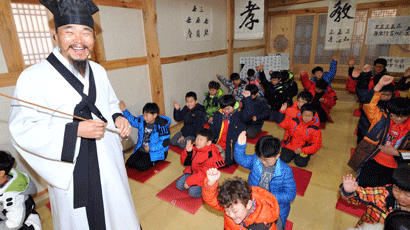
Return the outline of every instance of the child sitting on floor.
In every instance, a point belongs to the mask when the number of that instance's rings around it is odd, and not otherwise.
[[[1,205],[0,222],[0,229],[27,229],[40,230],[42,229],[39,215],[35,210],[35,203],[32,197],[36,192],[36,187],[34,183],[28,175],[12,168],[16,160],[8,153],[4,151],[0,151],[0,201]]]
[[[235,178],[227,180],[218,188],[218,182],[221,172],[214,168],[212,168],[207,171],[207,177],[204,182],[204,186],[202,193],[204,201],[217,210],[224,212],[224,229],[230,230],[237,229],[256,229],[277,230],[275,222],[279,216],[279,207],[275,196],[265,189],[258,187],[253,187],[247,182],[241,178]]]
[[[155,103],[147,103],[143,108],[143,115],[136,117],[129,112],[124,102],[120,100],[120,108],[123,112],[123,116],[129,121],[132,126],[138,129],[138,139],[133,154],[128,159],[126,163],[127,167],[140,171],[145,171],[153,167],[156,161],[165,160],[168,154],[170,138],[170,123],[171,121],[169,117],[159,115],[159,106]]]
[[[314,115],[316,112],[315,108],[310,104],[304,104],[301,108],[301,113],[295,118],[286,117],[285,113],[275,112],[276,115],[275,120],[279,126],[283,128],[287,131],[288,135],[283,141],[283,145],[280,158],[283,162],[289,163],[294,158],[294,162],[299,167],[306,167],[309,161],[311,156],[317,152],[321,148],[322,144],[321,130],[317,127],[318,119]],[[285,102],[280,110],[284,111],[288,105]]]
[[[223,90],[220,88],[220,84],[218,82],[212,81],[208,84],[209,91],[205,93],[205,98],[203,104],[204,107],[206,112],[206,116],[205,121],[209,124],[212,122],[214,113],[218,111],[220,108],[219,101],[220,99],[224,94]]]
[[[211,168],[218,168],[224,166],[224,161],[216,145],[212,143],[213,137],[213,133],[208,129],[203,128],[198,131],[195,143],[193,145],[190,140],[187,143],[186,149],[182,153],[180,159],[181,163],[186,167],[183,172],[184,173],[181,177],[176,183],[177,188],[182,191],[188,189],[191,196],[195,198],[198,198],[202,196],[202,188],[204,180],[206,177],[206,171]]]
[[[260,138],[255,146],[255,154],[251,155],[247,155],[245,152],[247,146],[246,139],[246,133],[242,131],[235,146],[235,152],[234,156],[237,163],[245,168],[250,169],[248,181],[252,186],[257,186],[265,189],[275,195],[280,208],[280,217],[281,223],[277,223],[278,230],[282,224],[285,228],[286,221],[290,211],[290,203],[296,198],[296,184],[293,175],[292,169],[280,159],[280,147],[281,143],[280,140],[269,135]]]
[[[270,81],[268,81],[263,70],[264,66],[262,63],[261,66],[256,68],[259,73],[259,78],[260,76],[261,83],[265,91],[264,92],[264,96],[267,100],[271,110],[273,111],[277,111],[281,108],[282,102],[283,104],[286,100],[284,93],[282,83],[281,85],[282,74],[279,72],[275,71],[270,71]]]
[[[179,103],[176,101],[174,101],[174,120],[178,122],[184,121],[183,126],[180,131],[173,136],[170,141],[172,145],[177,146],[182,149],[185,149],[188,140],[194,141],[197,133],[203,126],[205,122],[205,111],[203,106],[199,104],[198,105],[197,96],[195,92],[190,91],[186,95],[185,99],[187,104],[181,110]]]
[[[239,104],[232,95],[225,95],[221,98],[220,103],[221,109],[215,113],[213,121],[209,128],[214,135],[213,143],[220,146],[225,152],[225,163],[226,167],[228,167],[235,163],[233,156],[233,152],[235,145],[237,139],[241,132],[246,130],[245,122],[249,121],[252,117],[254,113],[253,110],[253,106],[250,95],[250,91],[244,91],[243,94],[244,107],[242,110],[239,105]]]
[[[264,124],[264,120],[268,119],[270,114],[270,111],[268,103],[266,99],[259,94],[258,87],[255,85],[251,84],[246,86],[246,90],[251,92],[252,102],[253,103],[254,115],[251,120],[246,122],[246,133],[249,138],[255,138],[261,131],[262,133],[262,128]],[[245,104],[243,105],[246,106]],[[245,99],[244,102],[245,103]]]
[[[377,187],[360,187],[352,176],[351,174],[343,177],[343,183],[340,190],[341,197],[348,202],[357,205],[363,203],[367,206],[363,215],[356,225],[356,227],[366,223],[374,224],[375,223],[384,223],[387,215],[395,210],[401,210],[410,211],[410,165],[402,165],[393,171],[393,184],[389,184],[385,186]]]
[[[230,80],[228,80],[222,76],[221,77],[218,73],[216,76],[221,82],[224,86],[228,88],[228,95],[233,95],[237,101],[241,101],[243,97],[243,94],[242,94],[245,89],[246,85],[246,81],[245,81],[241,79],[239,74],[237,73],[232,73],[230,76]]]
[[[316,67],[312,69],[312,74],[315,76],[310,80],[315,83],[318,79],[322,79],[326,81],[328,84],[330,88],[331,86],[331,82],[333,81],[337,71],[337,60],[338,60],[340,55],[340,51],[337,51],[337,54],[333,56],[330,66],[329,72],[324,72],[323,68],[319,66]]]

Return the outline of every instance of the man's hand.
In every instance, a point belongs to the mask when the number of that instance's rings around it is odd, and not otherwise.
[[[121,100],[119,103],[121,111],[125,111],[127,108],[127,107],[124,101]]]
[[[212,169],[208,169],[206,173],[207,173],[208,183],[209,186],[211,186],[215,184],[218,179],[219,179],[221,174],[220,171],[219,171],[215,168],[210,168]]]
[[[121,137],[125,137],[130,135],[131,131],[131,126],[128,120],[125,118],[121,116],[118,116],[115,121],[115,126],[119,129]]]
[[[302,149],[297,147],[298,148],[295,148],[294,152],[295,154],[299,154],[302,153]]]
[[[257,121],[257,117],[255,116],[253,116],[252,119],[253,121]]]
[[[363,72],[367,73],[371,71],[371,66],[367,64],[363,67]]]
[[[246,136],[246,131],[242,131],[239,136],[238,139],[238,141],[237,141],[239,145],[243,145],[246,144],[247,137]]]
[[[381,145],[379,145],[378,148],[382,152],[389,155],[396,156],[400,156],[400,154],[397,149],[390,145],[385,146]]]
[[[184,188],[187,189],[189,189],[189,187],[185,181],[184,186]]]
[[[177,143],[180,143],[184,141],[184,136],[180,135],[182,136],[178,139]]]
[[[358,78],[360,75],[360,69],[359,68],[355,68],[352,73],[352,77],[354,78]]]
[[[149,152],[149,148],[150,149],[148,145],[146,146],[144,146],[144,150],[147,152]]]
[[[375,93],[376,92],[379,92],[384,86],[390,84],[392,81],[393,83],[394,78],[393,77],[388,75],[386,75],[382,76],[382,77],[374,88]]]
[[[180,104],[176,101],[174,101],[173,104],[174,108],[178,110],[180,109]]]
[[[98,139],[102,137],[105,131],[105,128],[107,124],[100,120],[89,120],[87,121],[83,121],[79,122],[77,134],[77,136],[85,138],[94,139]]]
[[[191,140],[187,140],[186,148],[187,152],[188,152],[192,151],[193,147],[193,144]]]
[[[208,122],[208,124],[211,124],[213,120],[213,117],[209,117]]]
[[[407,68],[404,74],[404,77],[409,77],[410,75],[410,67],[408,68]]]
[[[355,63],[356,59],[351,57],[348,59],[348,65],[349,67],[353,67]]]
[[[250,91],[246,90],[244,90],[243,93],[243,95],[245,98],[250,96],[251,95]]]
[[[347,193],[351,193],[356,191],[358,187],[358,185],[355,178],[353,178],[352,174],[347,174],[349,175],[343,176],[343,187],[344,189]]]

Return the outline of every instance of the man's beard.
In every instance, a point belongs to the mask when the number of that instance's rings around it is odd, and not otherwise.
[[[74,60],[70,58],[69,57],[71,65],[81,74],[85,74],[85,72],[87,64],[87,60]]]

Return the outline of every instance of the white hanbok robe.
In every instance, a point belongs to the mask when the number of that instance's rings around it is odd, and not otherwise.
[[[49,183],[48,187],[53,217],[54,229],[81,230],[88,229],[88,224],[85,207],[73,209],[73,173],[80,146],[81,138],[77,137],[73,163],[61,161],[62,151],[65,135],[65,124],[74,121],[71,117],[13,100],[11,107],[11,114],[9,124],[9,128],[14,146],[32,168],[44,179]],[[104,207],[105,219],[107,229],[119,230],[130,229],[140,229],[139,221],[134,207],[124,163],[121,139],[118,133],[106,130],[103,137],[96,142]],[[82,100],[81,96],[47,60],[43,61],[24,70],[18,79],[14,94],[14,97],[70,114],[73,114],[75,106]],[[119,102],[113,90],[103,67],[94,62],[90,61],[90,65],[94,75],[96,91],[96,106],[108,121],[108,126],[115,127],[112,115],[120,113]],[[59,47],[55,47],[53,53],[84,85],[84,93],[88,95],[88,67],[85,79],[80,75],[59,52]]]

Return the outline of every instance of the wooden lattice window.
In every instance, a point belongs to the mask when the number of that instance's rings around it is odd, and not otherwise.
[[[293,64],[310,64],[310,57],[312,41],[313,26],[314,20],[314,15],[308,15],[304,16],[296,16],[295,34],[294,41]]]
[[[327,14],[320,14],[319,17],[318,27],[317,36],[316,48],[315,57],[315,64],[329,64],[332,59],[334,52],[333,50],[326,50],[324,49],[325,45],[326,32],[327,22]]]
[[[53,47],[52,36],[51,31],[49,27],[48,21],[47,10],[44,6],[36,4],[21,4],[11,3],[12,12],[14,17],[16,27],[21,48],[23,56],[24,62],[26,66],[34,64],[46,58],[48,54],[52,51]]]

